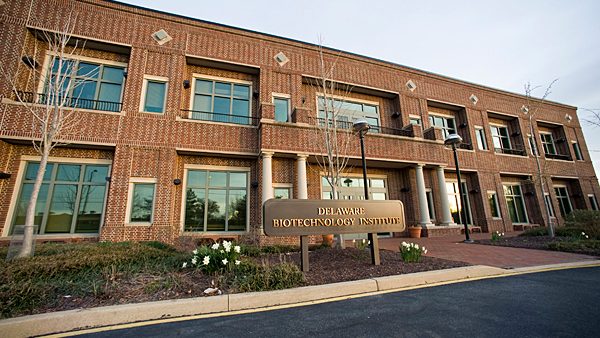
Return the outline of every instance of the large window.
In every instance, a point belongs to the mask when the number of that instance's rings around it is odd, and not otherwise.
[[[246,231],[248,220],[247,198],[248,186],[248,172],[208,170],[189,170],[187,173],[184,227],[185,231],[205,232],[209,231]]]
[[[191,118],[200,120],[222,122],[241,124],[250,124],[250,104],[251,86],[249,82],[244,82],[220,80],[216,80],[201,78],[196,78],[194,84],[194,88]]]
[[[462,220],[463,215],[462,210],[461,197],[459,190],[458,182],[446,182],[450,210],[454,223],[461,224],[463,223]],[[467,220],[467,224],[473,224],[471,210],[470,206],[470,202],[467,191],[467,186],[465,182],[462,182],[462,186],[463,194],[462,196],[465,200],[465,204]]]
[[[141,106],[143,112],[158,113],[165,113],[165,108],[167,89],[167,78],[146,75],[144,78],[142,100],[142,108]]]
[[[555,145],[552,134],[550,133],[540,133],[540,136],[545,154],[548,155],[555,155],[557,154]]]
[[[494,147],[496,152],[502,152],[505,150],[511,150],[510,136],[509,138],[508,128],[505,126],[496,126],[492,125],[490,128]]]
[[[490,206],[491,214],[492,218],[501,218],[501,215],[496,191],[488,191],[487,195],[488,197],[488,201]]]
[[[51,56],[50,68],[44,88],[44,92],[40,97],[41,103],[50,103],[65,99],[66,106],[97,110],[117,112],[121,111],[121,100],[123,88],[125,66],[110,65],[86,60],[60,58],[56,56]],[[61,88],[57,97],[56,90],[57,86]]]
[[[478,149],[483,150],[488,150],[488,148],[485,133],[483,128],[479,127],[478,127],[476,128],[475,129],[476,137],[477,139]]]
[[[274,97],[273,100],[275,108],[275,121],[282,122],[289,122],[290,120],[290,100],[289,98],[281,97]]]
[[[341,179],[337,187],[338,199],[355,200],[364,200],[364,181],[363,177],[357,176],[348,176]],[[368,178],[367,181],[369,185],[369,191],[370,199],[375,200],[387,200],[387,180],[384,178]],[[326,177],[322,177],[322,199],[334,199],[333,191]]]
[[[154,199],[155,187],[155,183],[132,183],[131,187],[132,189],[131,196],[129,223],[152,223],[153,219]]]
[[[572,205],[569,197],[568,194],[567,188],[564,186],[555,186],[554,188],[555,194],[559,203],[559,209],[562,216],[564,217],[569,214],[573,211]]]
[[[456,134],[455,118],[451,117],[442,116],[434,115],[429,115],[429,121],[431,126],[441,128],[443,135],[444,139],[448,137],[451,134]]]
[[[378,106],[375,104],[370,104],[339,99],[327,98],[326,100],[324,96],[318,96],[318,117],[320,123],[325,123],[326,119],[331,126],[333,120],[333,115],[335,115],[336,125],[339,128],[345,128],[350,129],[355,119],[364,118],[369,124],[370,128],[370,132],[376,133],[380,131],[380,123],[378,111]]]
[[[509,213],[512,223],[519,224],[528,223],[528,220],[523,196],[520,184],[503,184],[504,193]]]
[[[38,228],[38,234],[93,233],[98,233],[103,217],[107,184],[106,178],[109,174],[109,165],[91,164],[59,163],[49,162],[46,169],[36,205],[34,223]],[[14,218],[12,232],[17,227],[25,224],[26,211],[31,195],[34,183],[39,166],[38,162],[28,162],[26,168],[18,199]]]

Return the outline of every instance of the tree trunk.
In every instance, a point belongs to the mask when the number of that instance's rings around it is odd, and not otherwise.
[[[35,211],[38,197],[46,169],[50,151],[48,146],[45,144],[41,144],[42,152],[42,157],[33,187],[30,199],[27,208],[23,237],[22,247],[17,255],[17,258],[31,257],[33,255]]]

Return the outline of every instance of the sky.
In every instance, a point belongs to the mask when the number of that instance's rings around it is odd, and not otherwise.
[[[587,109],[600,109],[600,1],[564,0],[560,1],[510,0],[495,1],[429,0],[412,1],[300,0],[251,0],[190,1],[180,0],[125,0],[124,2],[144,7],[317,44],[320,38],[325,46],[376,58],[435,73],[516,93],[524,93],[524,84],[528,82],[542,87],[532,95],[542,97],[544,88],[557,78],[548,100],[579,107],[578,114],[598,177],[600,172],[600,128],[583,121],[593,116]]]

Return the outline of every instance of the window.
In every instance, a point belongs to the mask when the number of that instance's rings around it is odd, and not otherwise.
[[[61,58],[51,54],[50,58],[49,75],[44,86],[44,94],[40,95],[40,103],[56,102],[66,96],[66,105],[86,109],[116,112],[120,112],[124,78],[125,64],[117,63],[109,64],[105,61],[88,58],[70,59]],[[59,96],[55,97],[57,91],[53,90],[58,86],[62,87]]]
[[[458,182],[446,182],[450,210],[454,223],[460,224],[464,223],[462,221],[463,214],[462,211],[461,196],[459,191]],[[462,198],[465,198],[465,205],[467,217],[467,224],[473,224],[472,219],[470,207],[470,202],[468,196],[466,183],[462,181],[462,185],[463,193]]]
[[[130,222],[139,222],[152,223],[152,215],[154,196],[154,191],[155,185],[153,184],[137,183],[133,185],[133,190],[130,219]]]
[[[597,200],[594,194],[588,194],[588,198],[590,203],[591,209],[596,211],[600,209],[599,208]]]
[[[435,209],[433,197],[431,189],[427,189],[426,191],[426,195],[429,212],[429,214],[430,220],[434,221],[435,219]]]
[[[583,160],[583,157],[579,146],[577,142],[573,142],[572,144],[576,159],[577,160]]]
[[[504,184],[503,187],[506,201],[509,213],[512,223],[518,224],[521,223],[528,223],[528,221],[525,204],[520,184]]]
[[[331,126],[333,119],[334,112],[337,118],[335,122],[338,128],[352,128],[353,121],[359,118],[364,118],[369,124],[370,128],[369,132],[376,133],[380,131],[380,124],[378,112],[378,107],[376,103],[371,104],[351,101],[329,97],[319,96],[318,99],[318,113],[319,123],[324,124],[326,119]]]
[[[451,134],[456,134],[455,120],[454,117],[449,117],[434,115],[429,115],[429,121],[431,126],[441,128],[443,135],[444,139],[448,137]]]
[[[421,126],[422,125],[421,120],[421,118],[419,117],[410,116],[409,119],[409,123],[415,125],[417,125]]]
[[[495,126],[493,125],[490,127],[492,136],[493,144],[494,147],[497,152],[501,152],[504,150],[510,150],[511,148],[510,138],[508,132],[508,128],[505,126]]]
[[[487,195],[488,195],[488,201],[490,206],[491,214],[492,218],[501,218],[501,217],[497,195],[498,194],[494,191],[489,191]]]
[[[288,199],[292,198],[292,196],[291,187],[274,187],[274,195],[273,195],[275,199]]]
[[[360,176],[351,176],[347,177],[342,177],[339,182],[337,189],[338,199],[355,200],[360,200],[364,199],[364,179]],[[387,182],[385,178],[368,178],[368,183],[370,187],[369,191],[370,199],[375,200],[386,200],[388,195],[387,192]],[[333,199],[333,190],[326,177],[322,176],[321,181],[322,199]]]
[[[38,234],[69,233],[98,233],[103,217],[107,184],[106,178],[109,174],[109,164],[90,164],[50,162],[47,166],[36,204],[34,223],[38,228]],[[25,171],[16,207],[12,231],[14,231],[15,226],[22,226],[25,222],[26,212],[39,166],[39,162],[27,162]]]
[[[246,231],[248,222],[248,204],[247,200],[248,188],[248,173],[243,171],[202,170],[189,169],[187,175],[184,226],[184,231],[193,232],[217,232]]]
[[[485,134],[484,129],[480,127],[477,127],[475,130],[477,140],[478,148],[478,149],[483,150],[488,150]]]
[[[556,149],[553,138],[551,133],[540,133],[540,136],[544,151],[545,155],[555,155],[557,154]]]
[[[143,106],[141,111],[145,112],[156,113],[165,113],[165,106],[167,90],[167,78],[158,77],[152,76],[144,76],[144,87],[142,93],[142,100]]]
[[[549,193],[546,193],[544,196],[544,200],[549,213],[550,213],[550,217],[554,218],[555,217],[555,213],[552,202],[551,203],[551,198]]]
[[[274,97],[273,99],[275,108],[275,121],[282,122],[290,122],[290,102],[289,98],[278,97]]]
[[[200,120],[242,124],[250,124],[250,103],[251,83],[246,81],[212,79],[208,78],[196,78],[194,82],[191,118]]]
[[[532,135],[528,135],[528,139],[531,152],[532,155],[535,156],[539,156],[537,150],[537,145],[535,144],[535,140],[533,136]]]
[[[555,194],[559,203],[559,209],[561,214],[563,218],[565,217],[573,211],[571,202],[569,197],[568,194],[567,188],[564,186],[555,186],[554,188]]]

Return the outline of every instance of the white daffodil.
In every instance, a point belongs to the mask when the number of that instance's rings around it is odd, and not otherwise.
[[[193,254],[196,255],[197,255],[198,251],[196,248],[194,251],[193,249]]]
[[[224,253],[224,250],[220,250],[220,253]]]
[[[216,243],[214,244],[210,247],[214,250],[215,250],[219,249],[219,245],[220,247],[219,243]]]
[[[222,260],[223,265],[227,265],[228,261],[226,258]]]
[[[187,262],[184,262],[182,266],[182,268],[186,268],[187,266]]]
[[[235,247],[234,245],[234,250],[236,253],[240,253],[241,251],[241,247],[236,245]]]
[[[414,247],[417,249],[419,249],[419,245],[417,244],[416,243]]]
[[[203,265],[208,265],[210,261],[210,257],[209,256],[205,256],[203,259]]]
[[[239,265],[241,262],[239,260],[235,260],[235,265]]]
[[[192,264],[195,265],[197,264],[197,258],[195,257],[193,257],[191,261]]]
[[[423,252],[425,255],[427,252],[426,248]]]
[[[225,247],[225,252],[230,252],[231,251],[231,247],[230,246],[226,246],[228,247]]]

